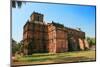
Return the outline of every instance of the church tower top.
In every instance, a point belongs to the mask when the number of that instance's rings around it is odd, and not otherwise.
[[[37,12],[33,12],[30,17],[30,21],[36,21],[43,22],[44,19],[44,15]]]

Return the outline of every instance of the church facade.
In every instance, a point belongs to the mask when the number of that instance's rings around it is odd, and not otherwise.
[[[70,51],[75,51],[84,50],[89,48],[89,46],[86,40],[85,39],[85,32],[82,31],[78,29],[77,30],[75,29],[70,28],[66,27],[62,24],[57,23],[53,21],[50,23],[45,23],[44,20],[44,15],[36,12],[33,12],[31,16],[30,15],[30,20],[27,21],[23,28],[23,53],[26,55],[30,55],[34,53],[45,53],[43,52],[52,53],[58,53]]]

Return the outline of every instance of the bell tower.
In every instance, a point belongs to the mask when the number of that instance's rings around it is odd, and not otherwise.
[[[31,16],[30,17],[30,21],[34,21],[43,22],[44,17],[43,14],[37,13],[38,12],[33,12]]]

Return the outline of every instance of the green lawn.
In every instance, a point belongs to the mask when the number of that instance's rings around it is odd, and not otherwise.
[[[55,54],[45,53],[34,54],[30,56],[28,56],[18,57],[15,62],[11,63],[14,65],[23,65],[27,64],[25,65],[30,64],[45,64],[58,63],[63,63],[76,62],[89,61],[94,61],[95,59],[95,51],[79,51],[75,52],[72,52],[58,53]]]

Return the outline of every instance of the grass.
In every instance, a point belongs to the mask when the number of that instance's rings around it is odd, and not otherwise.
[[[95,51],[79,51],[75,52],[71,52],[59,53],[54,54],[48,53],[43,53],[33,54],[29,56],[18,57],[20,58],[16,59],[17,61],[18,62],[13,62],[13,65],[23,65],[27,64],[25,65],[30,64],[44,64],[57,63],[63,63],[76,62],[89,61],[95,60]]]

